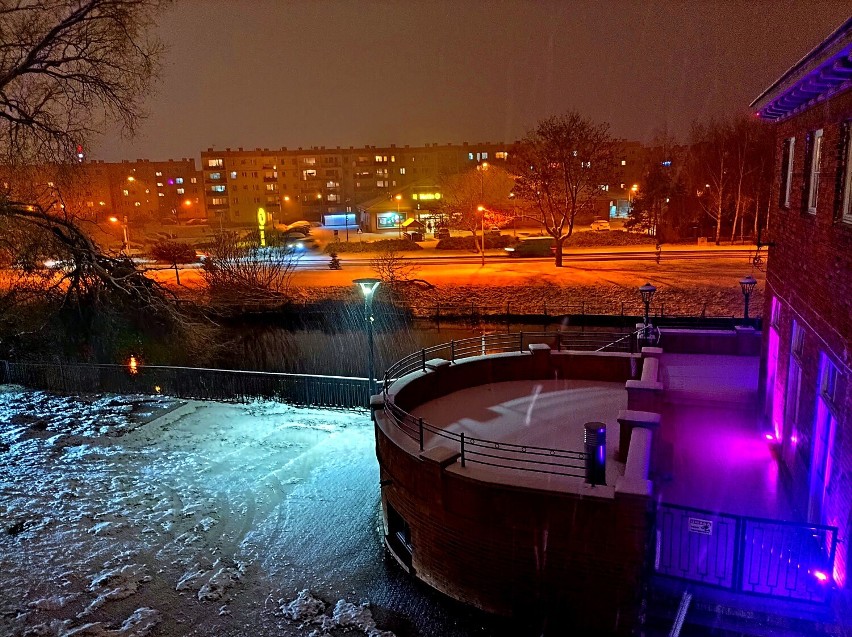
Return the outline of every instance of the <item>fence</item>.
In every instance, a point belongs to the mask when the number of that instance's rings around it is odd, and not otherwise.
[[[21,363],[3,361],[2,366],[3,382],[17,384],[27,387],[65,393],[94,392],[160,394],[188,399],[233,401],[255,398],[269,398],[300,405],[341,408],[366,407],[369,403],[369,384],[366,378],[181,367],[153,366],[141,365],[132,370],[127,366],[48,363]]]
[[[417,442],[422,452],[428,436],[441,438],[459,449],[462,467],[470,463],[500,468],[581,478],[585,476],[588,453],[560,449],[514,444],[467,436],[463,433],[450,432],[414,416],[395,404],[387,391],[396,379],[416,371],[426,371],[428,359],[442,358],[451,362],[468,357],[507,352],[524,352],[530,344],[544,343],[556,350],[608,351],[635,352],[638,345],[639,331],[624,334],[610,331],[584,332],[526,332],[489,335],[453,341],[424,349],[400,360],[386,370],[383,383],[384,413],[397,428]]]
[[[386,369],[384,376],[385,388],[395,379],[418,370],[425,371],[427,361],[434,358],[442,358],[451,362],[467,357],[506,352],[525,352],[530,344],[539,343],[547,344],[554,350],[607,351],[634,352],[638,351],[638,332],[598,331],[583,330],[579,331],[537,332],[526,332],[495,334],[452,341],[423,349],[403,358]]]
[[[790,522],[718,513],[675,505],[665,504],[658,507],[656,521],[656,537],[655,570],[658,574],[749,594],[822,603],[828,601],[837,541],[837,527]]]

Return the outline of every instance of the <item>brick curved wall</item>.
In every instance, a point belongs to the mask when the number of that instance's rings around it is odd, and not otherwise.
[[[436,462],[431,453],[414,453],[396,443],[394,425],[380,408],[374,412],[377,450],[382,482],[382,501],[386,535],[388,531],[388,505],[410,526],[411,570],[416,577],[451,597],[492,613],[520,616],[539,615],[566,626],[626,635],[635,624],[649,527],[649,498],[609,491],[603,496],[546,491],[474,480],[452,470],[456,463]],[[432,378],[423,382],[433,391],[417,391],[417,380],[407,388],[409,402],[419,394],[441,393],[441,383]],[[502,377],[494,368],[485,377]],[[625,361],[610,361],[620,367]]]

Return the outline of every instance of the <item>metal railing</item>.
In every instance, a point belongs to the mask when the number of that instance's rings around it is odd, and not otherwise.
[[[31,388],[64,393],[88,393],[95,392],[157,394],[189,399],[231,401],[243,401],[255,398],[268,398],[299,405],[340,408],[365,408],[369,403],[369,384],[366,378],[203,368],[138,365],[133,372],[128,366],[54,363],[4,362],[0,366],[4,382],[16,384]]]
[[[401,359],[386,369],[384,376],[385,389],[394,380],[416,371],[426,371],[428,361],[435,358],[445,359],[452,363],[459,359],[490,354],[512,352],[524,352],[529,345],[541,343],[549,345],[553,350],[560,351],[572,350],[585,351],[636,352],[638,347],[637,332],[628,333],[611,331],[552,331],[548,332],[526,332],[493,334],[452,341],[423,349]]]
[[[388,391],[396,380],[411,373],[428,371],[428,361],[434,358],[441,358],[453,363],[461,359],[492,354],[516,352],[521,353],[531,344],[545,343],[555,350],[635,352],[638,345],[637,337],[640,331],[625,334],[613,332],[524,332],[488,335],[454,341],[423,349],[396,362],[386,370],[383,383],[384,413],[398,429],[417,443],[422,452],[427,436],[444,439],[458,447],[462,466],[472,463],[498,468],[583,478],[588,457],[588,453],[562,449],[501,442],[467,435],[463,432],[452,432],[427,422],[423,418],[414,416],[397,405]]]
[[[660,504],[656,514],[656,548],[654,558],[654,569],[657,574],[748,594],[821,603],[828,601],[837,542],[837,527],[791,522],[721,513],[670,504]]]

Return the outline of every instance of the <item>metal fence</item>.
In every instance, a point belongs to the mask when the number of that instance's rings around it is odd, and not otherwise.
[[[583,351],[638,352],[638,332],[608,331],[603,330],[597,331],[585,330],[579,331],[501,333],[452,341],[420,350],[396,362],[386,369],[384,376],[385,388],[394,380],[415,371],[425,371],[428,360],[439,358],[454,362],[458,359],[474,356],[508,352],[524,352],[532,344],[542,343],[550,346],[552,350],[561,351],[572,350]]]
[[[243,401],[255,398],[268,398],[299,405],[342,408],[365,408],[369,403],[369,379],[363,378],[200,368],[138,365],[134,370],[128,366],[14,362],[2,361],[3,382],[18,384],[26,387],[64,393],[81,393],[94,392],[158,394],[190,399],[232,401]]]
[[[383,383],[384,413],[401,431],[418,443],[421,451],[430,438],[440,438],[458,448],[462,466],[471,463],[500,468],[581,478],[585,476],[588,453],[555,448],[513,444],[480,438],[473,438],[462,432],[452,432],[431,424],[397,406],[388,391],[394,381],[410,373],[427,370],[427,361],[440,357],[453,363],[462,358],[509,352],[524,352],[531,344],[540,343],[548,344],[553,350],[606,351],[635,352],[640,331],[627,333],[607,331],[557,332],[524,332],[488,335],[454,341],[423,349],[396,362],[386,370]]]
[[[830,593],[837,538],[837,527],[782,521],[721,513],[669,504],[658,506],[656,518],[656,546],[654,565],[657,574],[750,594],[820,603],[827,602]]]

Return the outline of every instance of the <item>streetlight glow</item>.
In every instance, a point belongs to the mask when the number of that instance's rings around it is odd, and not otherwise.
[[[369,391],[371,396],[375,394],[375,380],[373,342],[373,326],[374,318],[372,308],[372,303],[375,292],[381,283],[381,279],[371,278],[360,278],[353,281],[360,289],[365,299],[365,317],[367,325],[368,345],[368,381]]]

